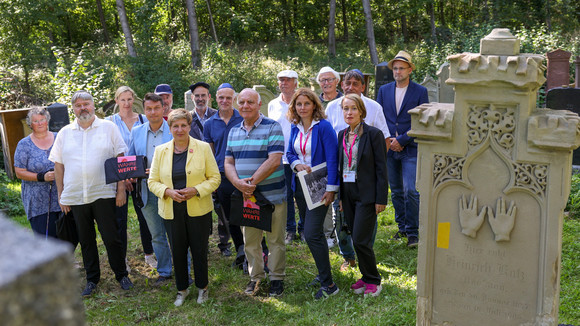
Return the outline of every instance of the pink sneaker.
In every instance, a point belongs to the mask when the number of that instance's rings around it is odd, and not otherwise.
[[[365,287],[368,285],[361,279],[360,278],[357,282],[352,285],[351,284],[351,288],[355,294],[363,294],[365,291]]]
[[[369,296],[375,297],[379,295],[382,289],[381,285],[370,284],[366,284],[366,289],[364,292],[364,296],[365,298]]]

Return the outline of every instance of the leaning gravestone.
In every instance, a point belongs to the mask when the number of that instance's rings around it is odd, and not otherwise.
[[[464,325],[540,326],[557,325],[563,214],[570,188],[572,150],[580,145],[580,117],[571,112],[535,108],[537,90],[544,82],[543,55],[519,54],[519,41],[506,29],[495,29],[482,40],[480,54],[464,53],[450,56],[450,75],[447,83],[455,86],[455,104],[424,104],[412,110],[412,130],[408,133],[416,138],[419,145],[417,175],[418,190],[421,194],[420,211],[420,242],[418,256],[417,306],[417,325],[459,326]]]
[[[79,278],[78,272],[74,268],[70,246],[62,242],[37,236],[18,227],[4,217],[0,215],[0,239],[2,239],[0,249],[0,324],[4,326],[55,325],[85,325],[84,307],[78,290]]]

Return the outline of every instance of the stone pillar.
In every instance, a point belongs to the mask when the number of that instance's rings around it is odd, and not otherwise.
[[[519,41],[506,29],[495,29],[481,41],[481,53],[465,53],[449,56],[450,74],[447,83],[455,86],[455,104],[424,104],[410,111],[413,129],[408,133],[416,138],[419,145],[417,175],[417,186],[421,195],[420,210],[420,240],[418,256],[417,306],[417,325],[500,325],[504,326],[527,325],[557,325],[559,292],[562,215],[570,190],[572,150],[580,145],[580,118],[575,113],[535,108],[537,91],[545,81],[542,55],[519,54]]]
[[[557,87],[565,87],[569,85],[570,80],[569,71],[570,67],[569,60],[572,53],[559,49],[554,51],[547,53],[547,79],[546,92],[551,89]]]

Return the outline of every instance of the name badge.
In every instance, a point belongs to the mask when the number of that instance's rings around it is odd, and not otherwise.
[[[356,172],[354,171],[345,171],[343,174],[343,181],[346,182],[356,182]]]

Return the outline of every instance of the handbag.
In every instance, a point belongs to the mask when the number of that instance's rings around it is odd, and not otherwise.
[[[230,220],[230,224],[241,226],[245,226],[257,228],[271,233],[272,215],[276,207],[270,202],[258,191],[254,191],[254,195],[245,201],[243,195],[237,188],[232,194],[231,199]]]
[[[58,239],[71,243],[75,249],[79,242],[77,229],[76,224],[72,211],[67,214],[62,213],[64,212],[60,212],[59,216],[56,222],[56,234]]]
[[[111,158],[106,160],[104,166],[105,170],[106,182],[107,184],[133,178],[146,178],[147,176],[145,172],[147,164],[146,163],[146,156],[140,155],[134,156],[122,156]]]

